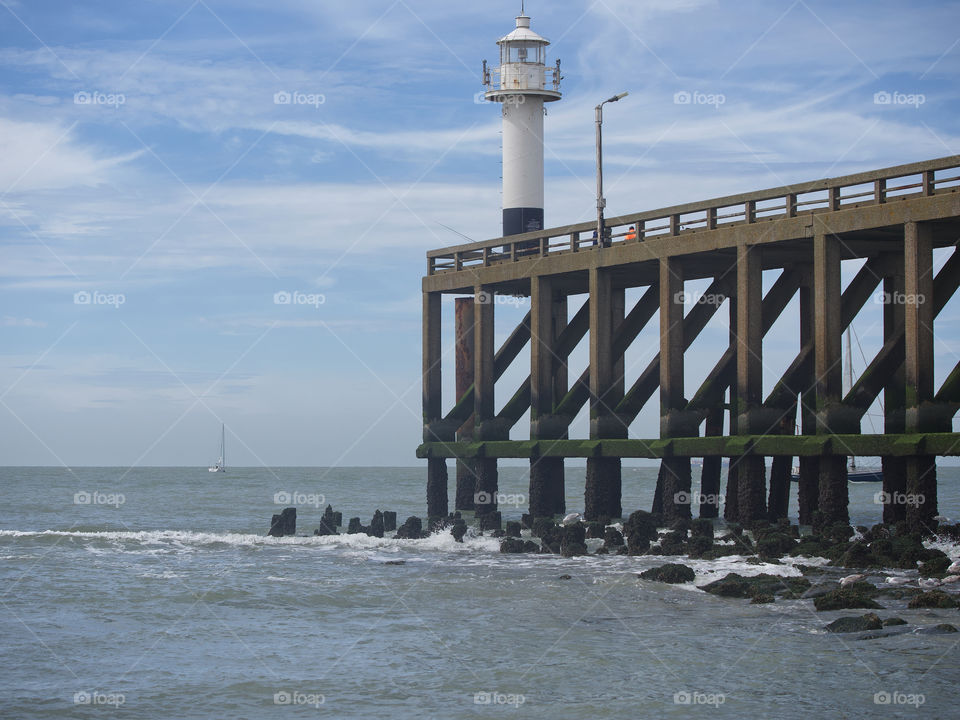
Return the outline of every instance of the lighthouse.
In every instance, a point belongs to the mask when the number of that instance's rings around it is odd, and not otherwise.
[[[489,68],[486,59],[483,63],[483,79],[485,100],[502,103],[503,236],[544,229],[544,184],[543,149],[544,103],[560,100],[560,62],[549,68],[545,65],[546,47],[551,43],[530,28],[530,18],[522,13],[516,19],[516,28],[496,42],[501,50],[499,68]]]

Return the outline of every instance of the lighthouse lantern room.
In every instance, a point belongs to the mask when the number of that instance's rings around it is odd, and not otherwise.
[[[560,100],[560,61],[552,67],[546,67],[546,48],[550,41],[530,29],[530,17],[522,14],[516,18],[516,28],[497,42],[500,48],[500,64],[498,68],[490,68],[483,61],[483,79],[486,100],[502,103],[503,129],[502,152],[503,160],[503,236],[511,235],[543,229],[544,183],[543,156],[543,129],[544,103]]]

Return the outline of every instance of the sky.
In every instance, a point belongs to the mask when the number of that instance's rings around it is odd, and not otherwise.
[[[228,465],[413,465],[420,436],[420,285],[426,250],[500,236],[500,112],[479,99],[481,61],[497,59],[496,40],[513,28],[518,2],[231,0],[0,0],[0,465],[205,465],[217,457],[221,422],[226,425]],[[546,226],[583,222],[595,214],[593,105],[618,91],[631,93],[604,114],[605,191],[609,216],[959,153],[960,3],[660,0],[528,1],[533,29],[551,40],[547,63],[562,59],[564,98],[550,105],[545,122]],[[766,391],[797,350],[795,313],[776,325],[764,344]],[[953,300],[937,322],[936,374],[941,380],[960,359],[959,305]],[[686,358],[689,387],[706,374],[727,334],[721,312]],[[868,305],[855,322],[857,347],[867,360],[882,341],[878,307]],[[646,367],[657,341],[655,321],[627,354],[628,384]],[[497,337],[504,338],[527,310],[522,300],[497,308]],[[525,352],[497,386],[502,405],[527,373]],[[630,428],[631,437],[657,436],[656,397]],[[586,366],[584,346],[571,359],[573,378]],[[452,405],[452,365],[447,362],[444,405]],[[513,429],[517,439],[527,432],[526,418]],[[905,99],[877,103],[878,92]],[[582,415],[572,434],[587,435]],[[444,309],[450,338],[452,300]]]

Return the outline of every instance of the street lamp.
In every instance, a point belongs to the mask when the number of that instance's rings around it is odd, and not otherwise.
[[[627,96],[629,92],[624,92],[607,99],[595,107],[596,137],[596,165],[597,187],[597,245],[602,248],[605,244],[604,217],[605,200],[603,196],[602,153],[602,108],[604,104],[618,101]]]

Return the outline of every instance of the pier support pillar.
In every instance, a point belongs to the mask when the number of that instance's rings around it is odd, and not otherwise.
[[[567,303],[565,298],[558,300],[555,295],[552,278],[534,275],[531,279],[531,347],[530,351],[531,373],[531,439],[545,442],[567,438],[567,423],[553,414],[555,403],[565,395],[567,383],[566,358],[557,357],[557,340],[567,322]],[[536,457],[530,459],[529,512],[532,517],[549,517],[565,512],[564,458],[550,457]]]
[[[737,270],[737,410],[738,414],[737,431],[738,435],[765,434],[772,430],[768,411],[763,409],[762,378],[763,365],[762,360],[762,267],[759,247],[740,245],[738,249]],[[740,458],[738,473],[738,521],[746,526],[766,517],[766,473],[764,457],[754,455],[747,455]]]
[[[424,293],[423,298],[422,337],[422,382],[423,438],[425,442],[453,441],[455,429],[443,421],[442,410],[441,339],[441,293]],[[430,458],[427,463],[427,517],[446,516],[449,512],[447,467],[445,458]]]
[[[819,463],[816,457],[803,456],[798,459],[799,470],[798,493],[798,521],[800,525],[812,525],[815,511],[819,508]],[[809,376],[803,379],[799,401],[801,433],[805,435],[812,435],[816,433],[816,399],[813,378]],[[804,347],[814,339],[813,291],[808,279],[799,289],[800,325],[800,346]],[[805,273],[805,278],[811,278],[813,273]]]
[[[814,239],[814,316],[815,338],[815,388],[817,408],[817,433],[831,433],[844,432],[848,428],[838,427],[835,421],[841,418],[842,382],[841,343],[841,273],[839,240],[833,236],[818,231]],[[847,475],[847,459],[845,455],[827,454],[819,458],[819,508],[825,523],[849,522]],[[831,448],[831,453],[837,452],[838,448]]]
[[[931,226],[909,221],[904,227],[904,264],[905,394],[905,426],[908,433],[943,430],[950,431],[950,427],[943,427],[933,404],[934,384],[934,342],[933,247]],[[923,455],[906,457],[906,521],[917,529],[934,524],[932,519],[937,513],[936,457]],[[900,498],[890,498],[895,502]]]
[[[494,333],[494,289],[476,285],[474,295],[474,415],[475,421],[474,436],[478,441],[508,439],[508,434],[496,419],[494,396],[495,377],[494,362],[495,356]],[[478,516],[497,511],[498,477],[497,460],[493,458],[478,458],[476,462],[475,511]]]
[[[611,276],[607,271],[594,267],[589,270],[590,366],[590,438],[595,439],[619,439],[627,437],[627,422],[613,412],[624,394],[624,373],[622,353],[615,357],[612,346],[614,333],[624,317],[625,305],[624,290],[612,288]],[[622,482],[620,458],[610,457],[587,458],[587,466],[584,501],[584,515],[588,521],[603,518],[618,518],[622,516]]]
[[[684,396],[684,287],[683,268],[679,258],[661,258],[659,267],[660,333],[660,438],[698,435],[698,424],[692,427]],[[690,493],[691,489],[691,466],[689,457],[665,457],[661,463],[663,516],[668,526],[677,520],[691,517]]]
[[[726,489],[724,509],[724,519],[729,522],[738,522],[738,508],[739,486],[738,478],[739,462],[739,457],[730,457],[728,460]],[[733,350],[735,359],[738,347],[737,324],[737,303],[735,297],[730,300],[728,309],[729,347]],[[731,435],[736,433],[738,414],[737,395],[735,383],[728,387],[728,413],[729,426]]]
[[[767,516],[770,521],[774,521],[788,517],[793,459],[792,455],[774,455],[770,472],[769,494],[767,504]],[[795,398],[794,403],[785,410],[780,420],[780,435],[794,435],[796,426],[797,403]]]
[[[884,387],[884,434],[904,433],[905,429],[905,404],[906,400],[904,367],[902,362],[895,364],[899,367],[888,379]],[[893,301],[900,297],[905,297],[904,280],[901,263],[897,263],[900,269],[897,274],[884,277],[883,282],[884,299],[883,314],[884,343],[889,342],[903,331],[905,319],[903,303]],[[906,493],[906,461],[903,457],[891,456],[882,456],[881,461],[883,479],[882,483],[883,497],[888,498],[904,497]],[[885,502],[882,511],[882,521],[891,525],[906,519],[906,507],[904,503]]]
[[[475,359],[474,354],[474,297],[464,297],[455,299],[455,394],[458,401],[474,382]],[[475,462],[471,460],[456,460],[456,473],[455,509],[470,511],[474,510],[474,497],[476,489],[476,473]],[[456,440],[469,442],[473,439],[474,419],[472,414],[457,431]]]
[[[716,454],[702,458],[700,502],[699,507],[699,517],[712,519],[718,517],[722,465],[722,458]],[[709,437],[723,435],[723,398],[718,398],[708,412],[705,420],[704,435]]]

